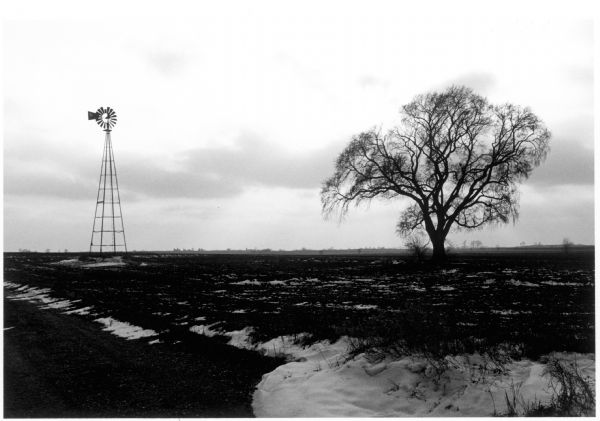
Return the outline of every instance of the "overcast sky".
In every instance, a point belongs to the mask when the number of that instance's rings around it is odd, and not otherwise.
[[[409,8],[410,2],[170,2],[167,9],[155,7],[153,2],[18,2],[8,5],[3,25],[4,141],[4,249],[88,250],[104,137],[96,123],[87,120],[87,113],[105,105],[114,108],[119,118],[112,136],[129,250],[192,249],[398,247],[405,243],[394,231],[399,214],[409,201],[378,202],[351,210],[342,223],[321,217],[319,193],[322,181],[333,172],[333,161],[353,135],[374,126],[388,127],[398,121],[398,109],[419,93],[443,89],[452,84],[465,84],[495,103],[509,102],[531,107],[552,131],[551,152],[546,162],[521,187],[519,221],[511,225],[449,235],[455,244],[478,239],[488,246],[560,242],[566,237],[577,243],[594,244],[594,208],[593,21],[585,18],[590,3],[566,2],[545,12],[533,6],[520,13],[512,12],[521,2],[507,3],[505,9],[474,9],[475,3],[451,2],[455,8],[436,2]]]

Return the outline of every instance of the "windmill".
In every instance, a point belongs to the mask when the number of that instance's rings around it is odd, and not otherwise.
[[[115,253],[123,251],[127,253],[126,241],[121,208],[116,166],[115,165],[111,139],[111,130],[116,125],[117,119],[115,111],[109,107],[101,107],[95,112],[88,112],[88,120],[95,120],[105,133],[105,138],[95,212],[90,247],[90,253],[96,252],[103,253]]]

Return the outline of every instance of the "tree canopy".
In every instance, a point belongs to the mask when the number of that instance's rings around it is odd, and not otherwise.
[[[325,216],[334,213],[346,214],[351,203],[357,205],[375,198],[390,199],[406,197],[412,202],[401,214],[396,228],[402,236],[417,230],[424,230],[429,236],[433,247],[434,259],[445,259],[444,242],[451,228],[474,229],[489,224],[513,221],[518,217],[518,187],[545,158],[549,150],[550,133],[541,120],[528,108],[510,104],[492,105],[485,98],[462,86],[453,86],[444,91],[422,94],[401,108],[401,124],[383,133],[379,130],[372,129],[356,135],[336,160],[334,174],[324,182],[321,193],[322,206]]]

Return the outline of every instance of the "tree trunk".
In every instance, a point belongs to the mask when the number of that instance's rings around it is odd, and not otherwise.
[[[432,260],[435,262],[444,262],[447,258],[445,250],[445,236],[437,232],[429,233],[433,249],[433,253]]]

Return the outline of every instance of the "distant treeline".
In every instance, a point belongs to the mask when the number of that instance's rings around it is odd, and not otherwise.
[[[413,254],[412,250],[401,248],[367,248],[345,249],[305,249],[289,250],[255,249],[202,250],[180,250],[176,249],[171,251],[148,251],[148,253],[173,254],[202,254],[211,255],[215,254],[246,255],[251,254],[274,255],[384,255],[409,256]],[[532,245],[528,246],[505,247],[449,248],[447,253],[456,255],[471,254],[520,253],[564,253],[566,248],[562,245]],[[594,252],[595,245],[571,245],[568,249],[568,253],[589,252]]]
[[[413,254],[412,250],[396,248],[367,248],[345,249],[305,249],[291,250],[251,249],[206,250],[202,249],[148,250],[130,250],[128,254],[138,253],[147,254],[167,254],[180,255],[184,254],[197,255],[257,255],[330,255],[382,255],[409,256]],[[570,245],[566,249],[564,244],[557,245],[533,245],[510,247],[452,247],[447,249],[448,255],[490,254],[539,253],[571,253],[594,252],[595,245]],[[63,255],[68,254],[81,255],[87,252],[41,252],[26,250],[19,250],[19,253],[46,253]],[[17,252],[4,252],[8,254]]]

